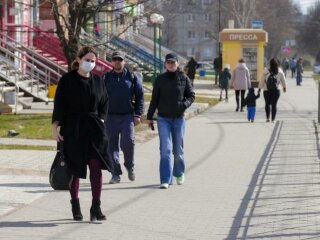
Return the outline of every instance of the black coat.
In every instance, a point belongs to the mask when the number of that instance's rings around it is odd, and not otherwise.
[[[86,178],[88,160],[91,158],[96,158],[100,160],[102,164],[102,168],[112,172],[113,167],[111,159],[107,152],[107,148],[108,144],[105,130],[105,126],[102,120],[106,118],[108,107],[108,98],[104,83],[101,76],[91,73],[89,78],[82,77],[74,70],[63,75],[59,82],[55,96],[53,115],[52,122],[58,121],[61,127],[60,132],[64,139],[64,146],[65,160],[74,176],[82,178]]]
[[[189,79],[193,80],[195,77],[196,69],[200,68],[199,67],[199,64],[192,58],[187,64],[186,66],[187,70],[187,75],[189,78]]]

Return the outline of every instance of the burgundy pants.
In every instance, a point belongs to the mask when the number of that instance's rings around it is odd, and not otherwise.
[[[90,179],[92,194],[92,198],[96,200],[100,200],[101,196],[102,186],[102,179],[101,162],[97,159],[90,159],[88,163],[90,171]],[[80,178],[76,177],[74,177],[72,182],[70,192],[72,200],[73,199],[77,199],[79,198]]]

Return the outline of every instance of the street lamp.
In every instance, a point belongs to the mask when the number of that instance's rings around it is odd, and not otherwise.
[[[161,25],[164,21],[164,17],[161,15],[156,13],[152,13],[154,14],[151,14],[150,19],[151,23],[153,23],[154,27],[154,79],[155,79],[157,71],[157,61],[156,63],[157,55],[157,41],[159,45],[159,60],[160,58],[159,73],[163,72],[162,71],[162,67],[161,52]]]

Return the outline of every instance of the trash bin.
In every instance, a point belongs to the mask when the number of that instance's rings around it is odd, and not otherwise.
[[[205,69],[201,69],[199,72],[199,76],[201,77],[205,77],[206,74],[206,70]]]
[[[55,96],[56,91],[57,87],[57,85],[50,85],[49,88],[48,94],[48,98],[54,98]]]
[[[3,93],[4,99],[4,103],[8,105],[15,105],[16,101],[16,92],[14,91],[7,91]]]

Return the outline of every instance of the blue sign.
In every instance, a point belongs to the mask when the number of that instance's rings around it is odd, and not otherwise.
[[[255,20],[251,22],[251,27],[254,29],[263,29],[263,21]]]

